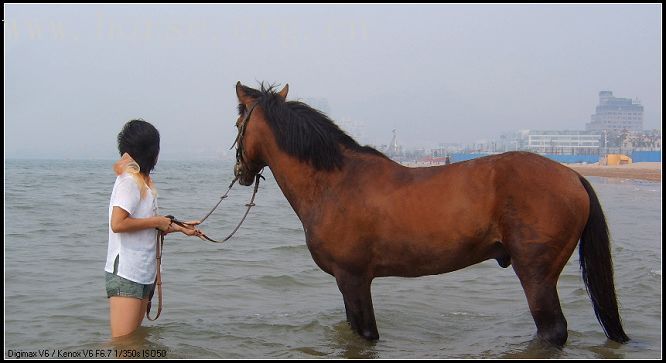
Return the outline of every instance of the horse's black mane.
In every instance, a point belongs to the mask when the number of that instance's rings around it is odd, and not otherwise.
[[[309,162],[316,170],[330,170],[342,168],[344,162],[343,147],[356,152],[375,155],[386,158],[384,154],[369,146],[361,146],[352,138],[343,131],[323,113],[299,101],[285,101],[278,93],[273,85],[266,87],[262,82],[260,90],[242,86],[245,93],[256,100],[261,107],[274,134],[279,147],[284,151],[304,162]],[[245,105],[239,104],[239,114],[243,115],[245,111]]]

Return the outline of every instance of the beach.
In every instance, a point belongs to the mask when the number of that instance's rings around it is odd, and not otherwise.
[[[576,163],[572,164],[562,163],[584,176],[592,176],[612,178],[631,179],[642,180],[656,182],[661,181],[661,162],[640,162],[631,164],[608,166],[596,164],[590,164]],[[409,167],[426,167],[444,165],[440,163],[424,162],[403,162],[402,165]]]
[[[658,182],[661,181],[661,162],[638,162],[640,163],[635,163],[623,165],[607,166],[595,164],[563,164],[585,176],[594,176],[614,178],[634,179],[652,181]]]

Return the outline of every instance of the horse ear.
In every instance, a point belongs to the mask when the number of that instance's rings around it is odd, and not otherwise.
[[[288,84],[285,84],[285,85],[281,91],[279,91],[278,95],[284,100],[286,100],[287,95],[289,88]]]
[[[239,102],[243,104],[249,104],[251,101],[250,97],[249,97],[245,91],[243,86],[239,80],[236,85],[236,91]]]

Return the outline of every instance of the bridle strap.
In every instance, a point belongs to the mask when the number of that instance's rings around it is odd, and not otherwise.
[[[238,126],[239,127],[239,131],[237,136],[234,142],[230,148],[229,150],[233,149],[236,144],[238,144],[239,145],[238,150],[242,150],[242,141],[244,134],[246,126],[250,118],[253,111],[258,104],[258,102],[255,102],[250,108],[248,112],[244,118]]]

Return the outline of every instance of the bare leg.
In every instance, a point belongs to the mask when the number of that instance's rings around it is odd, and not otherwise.
[[[140,319],[138,325],[139,326],[140,326],[143,320],[143,319],[146,315],[147,307],[150,300],[148,298],[144,298],[142,301],[142,310],[140,315]]]
[[[147,303],[147,299],[139,299],[131,297],[115,296],[109,297],[110,311],[110,320],[111,334],[113,338],[124,336],[132,333],[139,327],[145,314]]]

